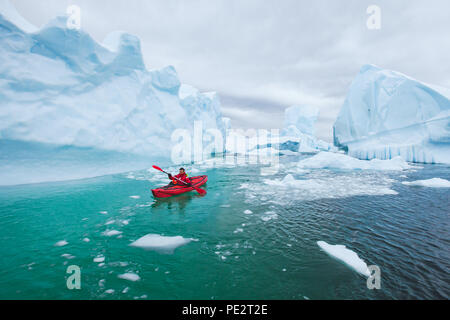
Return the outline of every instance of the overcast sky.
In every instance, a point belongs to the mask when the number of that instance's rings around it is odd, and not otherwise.
[[[81,8],[81,27],[100,42],[113,30],[122,30],[139,36],[147,68],[153,69],[171,65],[175,66],[183,83],[191,84],[205,91],[217,91],[221,97],[223,114],[232,118],[233,127],[282,128],[285,107],[295,104],[306,104],[318,106],[321,112],[316,130],[319,137],[331,141],[333,123],[339,111],[351,82],[363,64],[370,63],[401,72],[425,82],[450,87],[450,0],[413,1],[317,0],[304,1],[294,0],[201,0],[168,1],[130,0],[10,0],[21,14],[36,26],[41,26],[54,16],[65,14],[68,5],[75,4]],[[367,6],[377,4],[381,9],[381,30],[369,30],[365,24],[369,16],[366,12]]]

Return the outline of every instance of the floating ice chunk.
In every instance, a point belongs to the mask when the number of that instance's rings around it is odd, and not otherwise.
[[[83,241],[86,242],[90,242],[90,239],[88,238],[84,238]]]
[[[107,214],[109,213],[106,211],[101,211],[98,213],[106,215]]]
[[[108,294],[112,294],[116,291],[113,289],[109,289],[104,292]]]
[[[105,261],[105,257],[102,255],[100,255],[96,257],[92,260],[97,263],[101,263]]]
[[[343,245],[331,245],[323,241],[318,241],[317,243],[321,249],[331,256],[343,262],[350,267],[359,273],[363,275],[368,277],[371,275],[366,263],[358,257],[357,253],[347,248]]]
[[[374,159],[369,161],[367,160],[361,160],[348,156],[344,154],[328,152],[320,152],[318,154],[306,159],[299,161],[298,168],[323,169],[321,168],[330,169],[357,170],[379,170],[398,171],[413,168],[399,156],[388,160],[384,160]]]
[[[107,221],[105,224],[105,225],[109,225],[115,223],[115,220],[109,220],[111,221]]]
[[[70,254],[62,254],[61,256],[67,259],[73,259],[76,257]]]
[[[130,246],[142,248],[148,250],[152,250],[157,251],[163,253],[173,253],[174,250],[180,246],[184,245],[192,241],[198,241],[197,239],[189,238],[184,238],[181,236],[164,236],[156,234],[147,234],[130,244]]]
[[[450,188],[450,181],[440,178],[431,178],[433,179],[422,180],[418,180],[409,182],[407,181],[402,182],[402,184],[412,186],[432,187],[435,188]]]
[[[102,233],[104,236],[108,236],[108,237],[122,234],[122,232],[117,230],[108,230]]]
[[[125,294],[128,292],[130,288],[128,287],[127,287],[123,289],[122,293]]]
[[[140,280],[140,276],[134,273],[126,273],[118,275],[118,278],[127,280],[135,282],[136,281]]]
[[[278,217],[278,216],[275,212],[269,211],[270,212],[266,212],[261,218],[262,220],[266,222],[271,220],[273,219],[277,219]]]
[[[243,228],[238,228],[232,233],[236,233],[234,234],[239,233],[240,233],[244,231]]]
[[[134,196],[130,196],[130,198],[134,199],[138,199],[141,197],[137,195],[132,195]]]
[[[247,215],[254,213],[250,210],[246,210],[245,209],[244,214],[248,214]]]
[[[62,241],[58,241],[56,244],[55,242],[55,246],[64,246],[68,244],[69,243],[65,240],[60,240]]]

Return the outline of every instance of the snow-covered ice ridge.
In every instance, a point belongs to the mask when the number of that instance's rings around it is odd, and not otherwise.
[[[145,155],[166,155],[171,146],[170,139],[172,132],[178,128],[192,131],[194,120],[203,120],[203,129],[215,128],[224,132],[229,120],[221,118],[220,103],[216,93],[201,93],[193,87],[181,84],[175,69],[171,66],[152,71],[146,70],[141,51],[140,40],[135,36],[122,32],[111,32],[100,45],[86,31],[67,28],[67,16],[61,16],[54,19],[41,28],[34,27],[23,18],[7,0],[0,0],[0,138],[5,139],[81,147],[87,147]]]
[[[396,156],[400,156],[405,160],[410,162],[433,163],[450,163],[450,90],[425,84],[400,73],[383,69],[372,65],[364,65],[352,83],[343,106],[334,125],[334,142],[336,146],[348,149],[348,155],[362,159],[390,159]]]

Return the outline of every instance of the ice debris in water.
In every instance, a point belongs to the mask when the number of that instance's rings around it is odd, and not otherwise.
[[[141,248],[148,250],[152,250],[157,251],[163,253],[173,253],[174,250],[180,246],[184,245],[192,241],[198,241],[197,239],[189,238],[184,238],[181,236],[164,236],[157,234],[147,234],[130,244],[130,246]]]
[[[250,210],[246,210],[245,209],[244,214],[248,214],[247,215],[254,213]]]
[[[409,181],[411,182],[406,181],[402,182],[402,184],[412,186],[432,187],[435,188],[450,188],[450,181],[440,178],[433,178],[431,179],[423,180]]]
[[[344,263],[359,273],[365,276],[369,277],[370,273],[366,263],[361,259],[359,257],[355,252],[351,250],[346,248],[346,246],[342,245],[331,245],[323,241],[318,241],[317,243],[321,249],[331,256]]]
[[[141,197],[137,195],[132,195],[134,196],[130,196],[130,198],[134,199],[138,199]]]
[[[140,280],[140,276],[134,273],[126,273],[118,275],[118,278],[127,280],[135,282],[136,281]]]
[[[303,169],[330,169],[353,170],[376,170],[399,171],[412,168],[415,168],[398,156],[388,160],[384,160],[374,159],[369,161],[367,160],[360,160],[344,154],[328,152],[320,152],[318,154],[306,159],[299,161],[298,168]]]
[[[55,246],[64,246],[68,244],[69,243],[65,240],[62,240],[57,242],[56,241]]]
[[[96,257],[92,260],[97,263],[101,263],[105,261],[105,257],[102,255],[100,255]]]
[[[122,232],[117,230],[108,230],[102,233],[104,236],[108,236],[108,237],[122,234]]]
[[[269,211],[270,212],[266,212],[261,218],[262,220],[266,222],[271,220],[273,219],[277,219],[278,217],[278,216],[275,212]]]

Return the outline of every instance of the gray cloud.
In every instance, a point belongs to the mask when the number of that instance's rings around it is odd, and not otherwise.
[[[74,0],[70,1],[52,0],[14,0],[13,3],[21,14],[36,25],[41,25],[57,14],[63,14],[68,4],[78,4],[82,10],[82,27],[100,42],[110,31],[123,30],[141,37],[144,57],[148,68],[159,68],[170,64],[175,66],[183,82],[194,85],[204,90],[216,90],[222,98],[224,114],[231,117],[235,126],[246,127],[276,128],[282,125],[283,109],[293,104],[312,104],[318,106],[321,111],[316,131],[321,138],[331,140],[331,126],[342,104],[351,82],[363,64],[370,63],[399,71],[426,82],[450,87],[449,39],[450,21],[448,17],[450,1],[400,1],[330,0],[309,1],[287,0],[281,1],[237,0],[163,1],[133,0]],[[382,27],[378,32],[366,29],[367,7],[374,3],[381,7]]]

